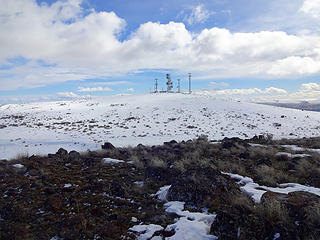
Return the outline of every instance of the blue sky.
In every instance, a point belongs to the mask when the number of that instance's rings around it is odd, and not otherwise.
[[[244,98],[264,101],[279,100],[283,101],[320,100],[320,87],[319,83],[320,69],[320,0],[221,0],[199,1],[177,0],[173,1],[137,0],[116,0],[112,1],[96,0],[18,0],[12,1],[0,0],[0,103],[45,100],[76,99],[91,95],[138,94],[150,92],[155,78],[159,79],[160,89],[165,87],[165,74],[170,73],[176,88],[176,79],[181,79],[182,90],[187,90],[187,80],[188,72],[192,72],[193,90],[205,90],[213,95],[225,97]]]

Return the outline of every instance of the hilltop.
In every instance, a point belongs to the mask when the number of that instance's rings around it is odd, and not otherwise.
[[[314,137],[320,135],[320,113],[304,111],[230,100],[223,100],[200,94],[148,94],[144,95],[101,97],[93,99],[59,102],[52,102],[21,104],[9,104],[0,106],[0,159],[6,159],[15,157],[19,154],[46,154],[50,152],[54,153],[60,147],[70,150],[84,151],[88,149],[99,149],[103,142],[108,141],[119,147],[130,145],[134,146],[140,143],[150,145],[157,144],[174,139],[178,141],[192,139],[205,134],[210,139],[218,140],[228,137],[250,138],[256,135],[265,134],[271,134],[275,139],[288,138]]]

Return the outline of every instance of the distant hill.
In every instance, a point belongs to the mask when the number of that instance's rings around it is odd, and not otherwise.
[[[301,110],[314,111],[320,111],[320,103],[310,103],[306,101],[302,101],[304,102],[296,103],[262,103],[265,104],[275,106],[289,108],[297,109]]]

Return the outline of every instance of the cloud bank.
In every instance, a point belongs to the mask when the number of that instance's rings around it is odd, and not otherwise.
[[[205,76],[215,78],[240,77],[252,76],[262,78],[283,78],[320,74],[320,36],[314,35],[295,35],[280,31],[240,32],[232,32],[228,29],[218,28],[203,29],[200,33],[190,32],[182,22],[171,22],[164,24],[153,22],[144,23],[125,40],[119,40],[119,35],[125,28],[126,22],[113,12],[97,12],[93,9],[89,12],[81,7],[82,0],[58,1],[51,5],[44,4],[38,5],[35,0],[18,0],[12,1],[0,0],[0,90],[11,90],[21,88],[31,88],[43,86],[54,83],[75,80],[80,80],[122,75],[142,69],[173,69],[183,73],[192,72],[199,76]],[[299,10],[314,17],[319,17],[319,0],[306,0]],[[190,16],[193,22],[205,21],[208,14],[200,4]]]
[[[258,88],[236,89],[213,90],[201,91],[195,92],[198,94],[204,94],[217,97],[238,99],[239,100],[244,100],[256,102],[273,102],[277,101],[282,102],[292,102],[294,103],[306,101],[319,103],[320,89],[320,84],[316,83],[304,83],[306,84],[301,84],[300,89],[289,94],[286,90],[273,87],[262,89]]]

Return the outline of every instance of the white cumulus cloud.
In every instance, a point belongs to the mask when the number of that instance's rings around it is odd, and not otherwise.
[[[305,13],[305,14],[309,15],[314,18],[320,18],[320,0],[305,0],[303,3],[302,8],[301,6],[300,11]]]
[[[114,90],[108,87],[103,87],[99,86],[101,87],[79,87],[77,91],[78,92],[109,92]]]
[[[57,95],[62,97],[74,99],[72,98],[78,98],[82,97],[72,92],[58,92]]]
[[[183,73],[190,72],[199,77],[207,76],[211,78],[242,77],[250,76],[279,78],[296,76],[297,74],[303,76],[320,73],[320,36],[314,35],[302,35],[290,34],[282,31],[232,32],[228,29],[218,28],[204,29],[198,33],[190,32],[182,22],[170,22],[166,24],[155,22],[142,23],[127,39],[120,41],[118,36],[125,28],[126,22],[113,12],[97,12],[93,10],[87,14],[81,7],[82,0],[74,0],[58,1],[51,5],[39,4],[34,0],[18,0],[12,1],[0,0],[0,90],[11,90],[19,88],[33,88],[66,81],[122,76],[128,73],[151,69],[172,69]],[[198,5],[191,14],[193,21],[205,21],[209,14],[203,5]],[[25,64],[15,64],[11,61],[17,57],[25,59]],[[96,85],[92,87],[105,86],[109,85]]]
[[[190,14],[185,16],[184,19],[189,25],[195,24],[198,23],[203,23],[207,21],[208,19],[212,14],[212,12],[208,11],[203,4],[199,4],[199,5],[191,7],[191,12]]]
[[[127,88],[126,91],[129,92],[134,92],[134,88]]]
[[[316,83],[305,83],[307,84],[302,84],[301,87],[302,90],[307,91],[320,91],[320,85]]]

